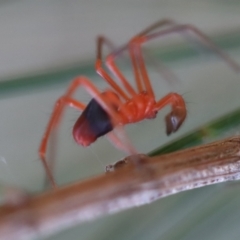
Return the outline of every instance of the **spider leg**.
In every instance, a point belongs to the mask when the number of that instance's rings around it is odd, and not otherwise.
[[[55,131],[61,119],[62,115],[64,111],[64,107],[67,105],[82,110],[85,108],[85,105],[80,102],[77,101],[66,96],[62,96],[62,97],[58,99],[54,107],[51,117],[49,121],[40,145],[39,150],[39,155],[43,164],[45,171],[50,182],[52,186],[52,187],[56,187],[56,184],[53,176],[52,171],[47,162],[46,157],[47,146],[51,133]]]
[[[126,135],[124,130],[122,126],[117,126],[117,128],[115,128],[116,133],[113,131],[107,134],[107,138],[108,137],[110,142],[113,142],[118,149],[122,150],[130,155],[136,154],[138,153],[136,149],[132,145],[130,141]]]
[[[125,45],[114,51],[110,54],[109,55],[106,60],[106,65],[111,72],[120,79],[123,84],[132,97],[136,94],[136,93],[127,80],[116,65],[114,61],[116,56],[120,55],[125,50],[130,48],[130,50],[131,50],[130,44],[129,43]],[[103,37],[99,37],[101,38],[98,38],[98,48],[97,46],[98,52],[96,66],[97,72],[105,79],[116,89],[115,83],[113,84],[106,72],[102,69],[101,65],[102,59],[102,44],[104,43],[109,46],[112,47],[112,46],[111,42],[107,39]],[[156,28],[175,24],[174,21],[167,19],[163,19],[150,26],[138,34],[136,35],[139,36],[144,35],[152,31]],[[132,51],[130,51],[130,56],[132,61],[133,69],[137,86],[138,92],[142,92],[143,90],[142,84],[140,78],[139,72],[138,70],[136,61]],[[166,79],[170,80],[177,79],[175,75],[165,66],[161,63],[160,64],[160,72]],[[126,97],[125,98],[125,100],[129,100]],[[155,65],[157,65],[156,62]]]
[[[172,133],[176,132],[182,124],[186,117],[187,113],[187,111],[184,99],[183,100],[182,96],[176,93],[170,93],[164,97],[157,102],[154,109],[156,111],[158,111],[166,106],[170,104],[172,109],[170,113],[165,117],[166,125],[166,131],[167,135],[170,135]]]
[[[128,47],[129,47],[129,51],[132,62],[136,82],[139,93],[140,92],[144,91],[144,89],[142,85],[142,81],[144,83],[146,91],[154,98],[155,98],[151,83],[148,76],[143,57],[142,52],[140,49],[140,44],[138,43],[138,39],[142,37],[159,28],[165,27],[171,25],[175,25],[175,21],[168,19],[163,19],[151,25],[144,30],[142,31],[130,40]],[[165,78],[166,79],[172,80],[173,79],[177,79],[175,75],[161,62],[160,68],[160,72]]]
[[[146,89],[153,97],[154,95],[147,73],[145,66],[144,61],[142,54],[140,50],[140,45],[152,39],[166,35],[171,33],[178,32],[184,36],[188,31],[194,35],[202,45],[204,45],[214,52],[221,58],[226,62],[235,70],[238,71],[240,70],[239,64],[235,61],[227,54],[219,48],[204,34],[200,30],[195,27],[191,25],[178,25],[173,21],[168,19],[164,19],[155,23],[138,34],[127,44],[123,46],[109,55],[106,60],[106,64],[110,70],[117,76],[121,79],[125,79],[116,65],[114,61],[115,57],[128,48],[132,62],[133,68],[138,90],[140,93],[143,89],[141,79],[142,77]],[[162,64],[162,68],[161,71],[165,78],[171,79],[171,75],[174,79],[176,77],[173,73]],[[162,27],[169,27],[164,30],[156,31],[156,30]]]
[[[176,33],[185,34],[189,32],[190,33],[197,38],[199,42],[206,47],[212,51],[226,62],[232,69],[236,71],[240,71],[240,65],[226,53],[220,49],[217,45],[214,44],[214,42],[197,28],[194,26],[187,24],[182,25],[178,24],[180,25],[174,25],[170,27],[167,29],[145,35],[141,35],[136,37],[135,40],[137,45],[140,45],[146,42],[155,38],[164,36],[172,33]]]
[[[106,38],[102,36],[99,36],[97,40],[97,59],[95,65],[96,70],[99,75],[108,82],[117,93],[127,101],[129,98],[126,94],[121,88],[111,77],[104,69],[102,66],[102,58],[103,44],[104,44],[110,48],[113,48],[113,46],[111,42]],[[119,77],[125,87],[130,94],[131,95],[135,94],[134,93],[134,91],[130,85],[120,72],[121,76]]]
[[[84,104],[74,99],[73,100],[73,95],[77,89],[81,86],[85,88],[88,93],[94,98],[109,115],[114,126],[118,126],[118,122],[122,120],[122,116],[114,109],[114,105],[121,103],[117,100],[114,100],[114,98],[110,98],[107,94],[106,96],[99,91],[86,77],[76,77],[72,82],[66,92],[56,103],[52,114],[41,142],[39,149],[39,155],[41,159],[48,178],[52,186],[56,188],[56,184],[51,170],[47,162],[46,158],[46,154],[48,142],[51,134],[56,129],[59,124],[66,105],[75,108],[79,110],[84,110],[85,106]],[[123,116],[127,114],[127,110],[123,107]]]
[[[149,54],[148,53],[143,47],[142,50],[142,51],[144,58],[147,62],[152,63],[149,65],[153,67],[151,68],[155,71],[167,81],[170,85],[173,84],[179,83],[180,81],[179,77],[168,67],[158,58],[158,59],[155,58]]]
[[[160,37],[171,33],[178,32],[182,34],[186,33],[188,31],[194,34],[200,42],[202,44],[209,48],[225,61],[232,68],[236,71],[240,71],[240,65],[236,62],[227,54],[215,45],[208,37],[195,27],[191,25],[177,25],[172,21],[167,19],[158,22],[149,27],[143,31],[138,35],[131,40],[129,46],[130,55],[132,60],[136,80],[137,84],[139,90],[142,91],[143,89],[142,85],[140,81],[140,75],[144,83],[146,89],[154,98],[154,95],[145,65],[144,60],[141,49],[140,49],[142,44],[157,37]],[[163,30],[151,33],[153,31],[157,29],[167,25],[168,25],[168,29]],[[168,76],[170,72],[166,71],[165,77]]]
[[[144,59],[141,51],[140,46],[141,43],[138,43],[138,36],[136,37],[130,41],[129,48],[130,54],[132,61],[136,79],[137,85],[139,92],[142,92],[144,89],[142,85],[142,81],[143,81],[146,90],[149,95],[153,98],[155,98],[154,92],[152,88],[152,87],[147,71],[144,61]]]
[[[132,145],[125,132],[123,126],[124,123],[128,117],[129,116],[133,114],[128,110],[128,109],[121,101],[121,100],[110,92],[106,92],[106,98],[107,98],[109,102],[115,106],[118,106],[118,109],[120,109],[121,115],[121,126],[120,124],[116,124],[114,127],[114,130],[107,134],[108,139],[109,137],[110,142],[114,143],[115,146],[121,150],[122,150],[127,153],[132,155],[133,154],[137,154],[137,152],[133,145]]]
[[[161,28],[167,26],[175,25],[177,23],[174,20],[170,19],[162,19],[158,21],[149,26],[145,29],[137,34],[136,36],[141,36],[146,35],[155,30],[159,28]]]
[[[116,84],[111,78],[102,67],[102,49],[103,43],[109,45],[109,40],[105,39],[107,38],[100,37],[99,39],[98,37],[97,50],[97,56],[96,67],[97,73],[109,82],[112,87],[113,85],[116,90]],[[108,67],[109,71],[113,73],[122,83],[123,85],[130,95],[131,96],[137,95],[136,94],[136,93],[132,86],[129,84],[127,80],[121,72],[114,62],[114,59],[111,59],[112,54],[111,54],[107,57],[106,62],[106,66]],[[121,94],[124,97],[126,101],[129,100],[129,99],[123,91]],[[120,53],[125,50],[125,47],[118,49],[117,52]]]
[[[111,42],[106,38],[102,36],[97,39],[97,54],[96,69],[97,73],[109,83],[113,88],[116,91],[128,102],[129,98],[123,91],[113,80],[102,67],[102,50],[103,44],[113,49],[113,46]],[[128,82],[127,80],[120,71],[120,70],[116,65],[114,61],[117,55],[121,55],[123,51],[127,49],[128,45],[127,45],[116,51],[113,51],[114,54],[109,54],[106,61],[106,65],[110,72],[111,72],[120,79],[123,84],[131,96],[135,95],[136,93],[132,87]],[[133,63],[134,71],[138,89],[139,93],[141,90],[140,80],[138,76],[138,72],[136,71],[135,70],[134,61]]]
[[[129,50],[129,54],[132,62],[132,65],[138,92],[140,92],[144,91],[141,78],[143,78],[144,83],[146,88],[150,95],[152,95],[154,98],[154,94],[148,77],[147,74],[144,63],[141,60],[140,67],[138,65],[138,61],[136,54],[139,55],[139,54],[135,52],[139,50],[135,49],[135,44],[134,40],[131,40],[130,42],[112,53],[107,57],[106,64],[108,67],[110,71],[111,71],[120,78],[124,78],[121,74],[114,61],[115,57],[120,54],[127,49]],[[158,28],[175,24],[175,22],[171,20],[167,19],[163,19],[153,24],[138,34],[132,39],[136,39],[139,37],[143,35],[145,35],[154,30]],[[156,66],[157,64],[161,74],[168,80],[178,79],[177,78],[161,61],[160,65],[155,63]],[[143,57],[139,56],[138,57],[143,59]],[[142,66],[145,69],[141,69]],[[142,70],[142,73],[139,72]],[[151,61],[153,61],[152,58]]]

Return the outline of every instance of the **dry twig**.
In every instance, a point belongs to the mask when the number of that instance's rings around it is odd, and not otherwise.
[[[68,227],[82,222],[91,220],[103,215],[120,211],[129,208],[149,203],[165,196],[179,192],[211,184],[232,180],[236,180],[240,178],[240,137],[234,137],[209,144],[151,158],[144,155],[138,155],[129,157],[108,168],[114,171],[85,181],[84,181],[36,196],[32,197],[19,197],[19,201],[15,201],[7,203],[0,208],[0,239],[32,239],[38,236],[47,236]]]

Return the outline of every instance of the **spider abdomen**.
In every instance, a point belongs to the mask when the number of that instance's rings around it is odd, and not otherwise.
[[[113,127],[111,120],[109,116],[106,112],[101,106],[95,99],[92,99],[82,113],[76,122],[73,128],[73,136],[76,142],[81,145],[83,146],[87,146],[94,142],[97,138],[102,136],[111,131],[112,131]]]

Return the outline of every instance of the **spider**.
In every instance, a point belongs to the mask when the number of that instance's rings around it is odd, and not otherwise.
[[[52,186],[57,187],[51,170],[46,159],[46,154],[48,142],[51,134],[58,126],[66,105],[82,111],[82,113],[76,122],[73,128],[73,136],[78,145],[87,146],[94,142],[98,138],[106,134],[113,143],[119,148],[130,154],[138,153],[128,140],[123,131],[123,125],[138,122],[144,119],[151,119],[155,118],[158,112],[167,105],[171,105],[171,111],[165,118],[167,135],[176,132],[185,120],[187,114],[185,102],[182,96],[175,92],[171,92],[159,100],[155,100],[155,95],[147,72],[141,47],[145,43],[153,39],[173,33],[180,33],[189,40],[189,33],[195,37],[198,42],[204,45],[214,52],[236,71],[239,71],[240,67],[236,62],[220,49],[204,34],[194,26],[186,24],[178,24],[172,20],[164,19],[153,24],[135,36],[126,44],[121,47],[114,50],[106,57],[105,63],[108,71],[103,68],[103,63],[102,50],[104,45],[112,49],[112,44],[108,39],[102,36],[97,38],[97,56],[95,65],[96,71],[109,85],[110,89],[100,92],[94,84],[87,78],[83,76],[76,77],[72,82],[64,95],[57,100],[39,148],[39,154],[48,178]],[[117,66],[114,59],[125,51],[128,51],[131,60],[136,86],[136,87],[131,86],[128,81]],[[83,87],[92,96],[92,100],[86,105],[79,101],[74,99],[73,95],[79,87]],[[109,72],[113,74],[122,84],[124,89],[112,78]]]

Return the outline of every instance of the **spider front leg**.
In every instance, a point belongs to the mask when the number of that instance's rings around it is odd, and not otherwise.
[[[180,95],[176,93],[170,93],[164,97],[157,102],[154,108],[156,112],[157,111],[158,111],[166,106],[170,104],[172,109],[171,108],[171,112],[165,117],[166,127],[166,131],[167,135],[169,135],[177,131],[184,121],[186,117],[187,113],[186,105],[184,100],[181,95]]]

